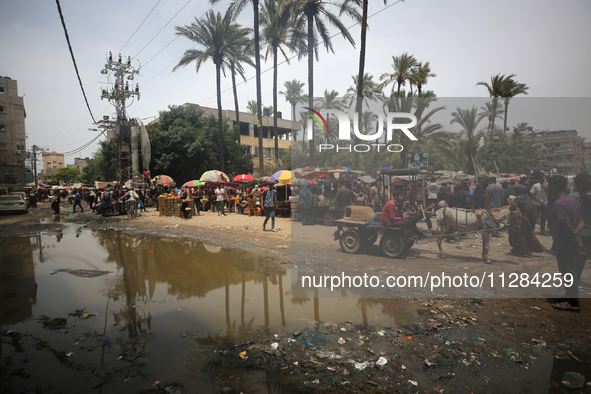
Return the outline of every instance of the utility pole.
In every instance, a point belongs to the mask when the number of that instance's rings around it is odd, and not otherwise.
[[[106,99],[116,108],[116,118],[114,122],[104,118],[102,124],[99,121],[99,127],[110,128],[112,132],[108,133],[107,137],[117,139],[119,168],[117,176],[120,183],[122,182],[123,168],[128,168],[129,164],[129,154],[132,130],[133,127],[139,127],[139,122],[135,119],[128,119],[126,111],[128,99],[140,99],[139,84],[132,85],[136,75],[139,74],[139,69],[135,69],[131,63],[131,58],[127,57],[127,61],[123,61],[120,53],[116,59],[113,58],[112,52],[110,51],[103,69],[100,74],[108,75],[112,87],[107,89],[102,89],[101,95],[101,99]],[[130,178],[134,179],[139,176],[139,168],[133,168]]]
[[[37,154],[39,150],[41,154],[42,153],[44,149],[40,148],[36,145],[34,145],[30,148],[32,149],[32,154],[31,158],[32,162],[32,166],[34,171],[34,175],[35,191],[39,190],[38,189],[37,165]]]

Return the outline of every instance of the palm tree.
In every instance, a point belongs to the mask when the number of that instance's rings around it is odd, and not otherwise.
[[[353,81],[353,85],[348,88],[345,97],[350,98],[352,104],[357,102],[357,100],[352,100],[355,98],[359,98],[371,100],[371,101],[384,100],[384,97],[382,91],[377,83],[373,80],[373,76],[365,73],[360,83],[357,75],[352,76]],[[359,89],[363,89],[361,97],[358,95]]]
[[[489,119],[488,133],[490,137],[493,135],[494,127],[494,123],[497,116],[498,106],[498,98],[502,97],[505,81],[515,76],[516,75],[512,74],[507,77],[505,75],[498,74],[491,77],[490,84],[482,81],[477,83],[476,86],[480,85],[485,86],[489,94],[492,99],[491,116]]]
[[[264,0],[261,17],[262,33],[264,41],[268,44],[265,59],[272,53],[273,59],[273,107],[277,109],[277,68],[278,50],[282,53],[287,62],[289,63],[289,58],[285,52],[283,46],[285,46],[289,49],[293,49],[292,42],[290,41],[293,10],[292,4],[286,2],[274,0]],[[277,124],[277,112],[273,113],[273,130],[275,149],[275,161],[279,160],[279,154]]]
[[[464,152],[468,158],[468,174],[474,174],[475,166],[475,158],[479,142],[482,135],[482,131],[477,130],[479,122],[485,117],[477,113],[478,109],[474,106],[470,109],[464,109],[457,107],[455,112],[451,113],[452,119],[450,124],[457,124],[461,126],[463,130],[462,130],[461,134],[464,139]]]
[[[204,20],[195,19],[195,22],[190,25],[176,27],[176,35],[186,37],[204,47],[204,49],[191,49],[186,51],[180,61],[173,69],[174,71],[195,61],[197,73],[202,64],[210,59],[214,62],[216,70],[217,104],[218,108],[218,142],[220,169],[224,172],[223,135],[223,126],[221,96],[221,73],[224,66],[228,64],[229,59],[235,58],[238,50],[243,47],[249,39],[250,30],[243,28],[232,21],[227,13],[223,18],[221,14],[210,11]]]
[[[415,57],[404,52],[401,56],[392,56],[393,62],[392,66],[393,68],[393,73],[385,73],[380,76],[380,80],[384,81],[379,87],[383,89],[389,84],[393,82],[395,83],[393,87],[393,90],[397,83],[397,91],[396,96],[400,98],[401,87],[405,85],[406,81],[410,80],[412,71],[417,64]]]
[[[339,93],[335,90],[330,91],[326,90],[324,92],[324,96],[317,101],[316,106],[320,109],[333,109],[342,110],[346,107],[342,100],[338,99]],[[338,137],[337,128],[333,127],[329,127],[326,134],[323,139],[325,143],[333,143]],[[330,118],[326,118],[327,122],[330,124]]]
[[[257,128],[259,132],[259,153],[263,151],[262,115],[262,104],[261,81],[260,50],[259,23],[259,0],[233,0],[227,11],[232,15],[232,19],[236,19],[239,14],[247,4],[252,3],[254,19],[253,25],[254,35],[254,53],[255,59],[256,79],[257,101]],[[264,172],[264,158],[262,153],[259,156],[259,170],[262,175]],[[210,3],[215,4],[220,0],[210,0]]]
[[[249,100],[247,103],[247,111],[253,115],[257,115],[258,114],[257,101],[255,100]]]
[[[411,70],[410,80],[412,84],[413,82],[417,87],[417,96],[421,97],[422,93],[422,89],[423,85],[427,84],[428,78],[432,77],[436,77],[436,74],[432,73],[430,67],[429,62],[424,63],[420,62]]]
[[[519,94],[523,94],[528,95],[527,91],[529,88],[526,84],[518,83],[512,78],[508,78],[503,85],[502,97],[504,98],[504,126],[503,131],[506,132],[507,130],[507,118],[509,102],[511,98]]]
[[[362,111],[362,103],[365,91],[364,83],[365,75],[366,75],[364,70],[365,66],[366,48],[367,25],[369,0],[344,0],[344,4],[352,3],[359,7],[362,9],[361,22],[360,52],[358,72],[357,79],[358,83],[356,83],[357,88],[356,95],[357,93],[356,113],[360,114]],[[359,167],[359,152],[355,153],[354,165],[357,170]],[[358,126],[361,130],[361,121],[362,115],[358,117]],[[387,0],[384,0],[384,5],[387,5]]]
[[[254,67],[254,64],[252,60],[252,40],[249,40],[242,49],[238,49],[238,52],[229,59],[229,64],[232,80],[232,86],[234,99],[236,122],[238,126],[238,143],[240,144],[241,137],[240,130],[240,123],[238,97],[237,93],[236,74],[240,75],[246,83],[246,80],[242,63],[245,63]]]
[[[293,80],[284,82],[285,91],[280,92],[280,94],[284,95],[287,102],[291,103],[292,110],[291,119],[295,122],[296,116],[295,109],[297,104],[306,102],[306,98],[303,94],[303,89],[304,83],[303,83],[295,79]]]
[[[493,101],[485,102],[485,106],[480,107],[481,112],[479,113],[488,120],[489,127],[488,125],[487,130],[491,131],[487,134],[487,138],[501,133],[500,128],[494,125],[494,121],[497,119],[503,120],[503,114],[497,110],[498,111],[493,111]]]
[[[528,126],[529,126],[527,122],[520,122],[522,123],[518,123],[513,129],[513,132],[524,132],[528,130]]]
[[[337,28],[344,38],[354,46],[355,42],[346,27],[337,16],[330,12],[328,6],[339,6],[322,0],[296,0],[295,9],[295,15],[300,15],[295,22],[294,27],[296,33],[300,34],[305,24],[307,27],[307,46],[306,44],[308,63],[308,107],[312,108],[314,95],[313,85],[314,55],[318,58],[318,51],[316,41],[317,34],[322,41],[327,51],[334,52],[329,33],[323,17],[331,24]],[[359,20],[360,17],[357,11],[350,4],[344,3],[340,7],[340,15],[344,13]],[[310,145],[310,158],[314,161],[315,154],[314,147],[314,134],[312,131]]]

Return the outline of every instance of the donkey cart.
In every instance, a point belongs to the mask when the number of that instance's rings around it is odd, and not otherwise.
[[[347,253],[358,253],[361,249],[366,248],[372,245],[380,238],[380,249],[386,256],[394,258],[399,258],[409,249],[413,246],[417,237],[409,230],[403,227],[389,227],[372,225],[368,226],[362,221],[344,218],[334,221],[338,228],[334,233],[334,240],[338,240],[343,251]]]

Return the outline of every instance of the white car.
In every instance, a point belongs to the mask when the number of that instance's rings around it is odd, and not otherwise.
[[[17,212],[28,213],[28,205],[26,199],[21,195],[16,194],[12,195],[0,195],[0,212]]]

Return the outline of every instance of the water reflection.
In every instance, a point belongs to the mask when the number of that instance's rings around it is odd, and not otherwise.
[[[214,350],[222,349],[231,342],[261,339],[280,327],[295,331],[313,327],[317,329],[322,322],[350,322],[388,326],[403,323],[399,315],[414,322],[414,308],[407,303],[395,300],[317,299],[311,291],[305,298],[292,299],[290,273],[255,254],[233,252],[187,239],[159,239],[113,231],[90,231],[73,225],[27,237],[0,237],[0,323],[22,332],[30,332],[34,337],[51,341],[52,348],[74,350],[82,372],[92,371],[92,385],[104,385],[119,373],[118,379],[157,375],[159,380],[174,379],[191,359],[190,370],[197,371],[215,356]],[[41,316],[68,319],[68,330],[58,337],[44,329],[33,319]],[[23,391],[40,382],[63,388],[53,368],[35,369],[35,378],[23,383]],[[72,312],[83,309],[98,315],[86,320],[70,317]],[[84,337],[85,353],[71,347]],[[196,386],[206,378],[199,373],[194,377]],[[67,387],[82,393],[82,386]],[[84,272],[85,276],[76,276],[73,271]]]
[[[0,282],[0,326],[17,322],[23,320],[32,316],[32,306],[36,303],[37,293],[37,285],[35,281],[35,269],[33,259],[33,245],[30,237],[17,237],[13,238],[0,238]]]

